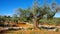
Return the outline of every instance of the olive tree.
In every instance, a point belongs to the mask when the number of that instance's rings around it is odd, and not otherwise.
[[[27,17],[28,14],[28,17],[32,20],[34,27],[34,29],[37,29],[38,28],[38,24],[39,20],[43,18],[44,15],[48,16],[47,17],[47,19],[52,18],[53,18],[56,13],[58,12],[58,8],[55,6],[57,6],[53,1],[51,5],[52,6],[46,5],[46,0],[44,1],[44,5],[40,7],[41,6],[38,6],[37,0],[34,0],[32,8],[28,9],[18,9],[19,11],[19,16],[20,14],[21,18],[23,17]],[[52,11],[52,9],[53,9],[53,10]]]

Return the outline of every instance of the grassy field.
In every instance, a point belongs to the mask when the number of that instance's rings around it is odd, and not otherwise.
[[[14,31],[12,30],[10,31],[6,31],[2,33],[0,33],[1,34],[60,34],[60,31],[56,32],[55,31],[51,31],[41,30],[18,30]]]
[[[51,31],[43,30],[37,29],[39,30],[9,30],[0,32],[0,34],[60,34],[60,31],[56,32],[57,31]],[[17,24],[17,26],[22,27],[32,27],[32,25],[26,24]]]

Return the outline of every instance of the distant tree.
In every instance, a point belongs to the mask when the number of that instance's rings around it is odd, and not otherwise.
[[[12,17],[12,21],[16,23],[18,22],[18,17],[15,13]]]
[[[4,24],[2,23],[5,22],[5,18],[4,20],[3,16],[0,16],[0,24]]]
[[[24,10],[20,8],[19,7],[19,12],[20,20],[23,21],[27,21],[28,18],[30,13],[30,8],[28,8]]]

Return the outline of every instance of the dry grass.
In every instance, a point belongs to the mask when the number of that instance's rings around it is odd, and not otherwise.
[[[3,33],[6,34],[60,34],[60,30],[59,32],[50,31],[42,30],[19,30],[17,31],[7,31]],[[0,34],[1,34],[1,33],[0,32]]]

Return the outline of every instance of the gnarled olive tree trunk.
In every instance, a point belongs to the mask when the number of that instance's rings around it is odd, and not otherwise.
[[[37,18],[33,18],[32,20],[33,22],[33,26],[35,30],[38,29],[38,24],[39,20],[43,17],[43,15],[39,15]]]
[[[37,19],[32,19],[33,23],[33,26],[35,30],[36,30],[38,26],[38,22]]]

